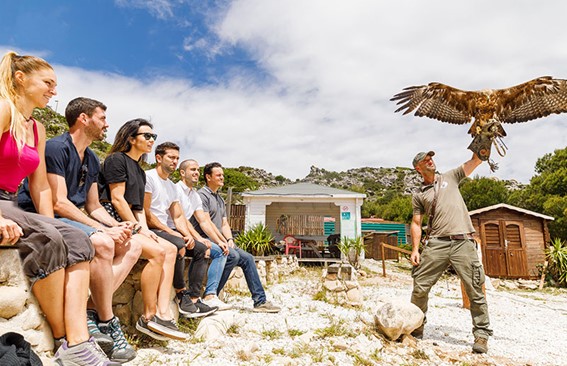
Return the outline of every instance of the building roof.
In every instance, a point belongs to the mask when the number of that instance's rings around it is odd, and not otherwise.
[[[307,197],[305,196],[314,197],[325,197],[348,198],[365,198],[366,194],[346,190],[333,188],[310,183],[297,183],[288,185],[275,187],[261,190],[245,192],[241,195],[244,197],[256,196],[269,197],[287,196],[291,197]]]
[[[494,210],[501,208],[505,208],[514,211],[529,215],[535,216],[544,219],[553,221],[554,219],[553,217],[542,214],[532,211],[514,206],[502,203],[486,207],[471,211],[469,213],[470,216],[481,213]]]

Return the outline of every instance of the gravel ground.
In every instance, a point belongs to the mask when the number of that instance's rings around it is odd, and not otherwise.
[[[248,311],[252,305],[250,297],[243,294],[231,294],[229,300],[238,308],[234,310],[236,323],[222,339],[205,342],[193,339],[185,342],[153,343],[147,340],[138,351],[138,357],[127,365],[321,365],[532,365],[567,365],[567,357],[563,356],[567,346],[567,291],[554,289],[538,290],[496,290],[488,286],[487,294],[494,337],[489,340],[489,351],[487,355],[471,354],[472,339],[470,313],[462,307],[459,281],[453,276],[443,277],[432,290],[424,340],[415,342],[409,339],[403,342],[390,342],[381,337],[371,324],[373,309],[380,300],[399,298],[409,301],[411,290],[411,280],[408,263],[387,263],[387,277],[381,277],[381,263],[371,260],[363,262],[363,269],[368,275],[359,278],[365,300],[362,309],[332,305],[326,302],[313,300],[319,289],[321,268],[312,267],[298,271],[281,283],[270,285],[267,289],[269,299],[283,307],[279,314],[259,314]]]

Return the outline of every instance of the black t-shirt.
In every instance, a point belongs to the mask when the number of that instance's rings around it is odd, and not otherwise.
[[[67,190],[67,198],[76,206],[80,208],[85,205],[88,192],[92,184],[96,184],[98,179],[100,168],[100,163],[98,158],[94,152],[89,148],[85,150],[82,162],[68,132],[47,141],[45,151],[45,160],[47,173],[55,174],[64,177]],[[35,212],[35,208],[31,199],[27,179],[20,189],[18,196],[19,205],[27,211]]]
[[[131,158],[126,154],[122,152],[112,154],[106,158],[102,166],[100,180],[103,188],[101,192],[101,200],[110,201],[110,191],[108,185],[114,183],[118,183],[125,182],[125,192],[124,197],[133,210],[143,210],[144,195],[146,176],[144,171],[137,162]]]

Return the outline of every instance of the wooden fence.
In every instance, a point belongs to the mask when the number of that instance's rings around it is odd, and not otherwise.
[[[277,220],[277,233],[284,235],[289,234],[301,236],[324,236],[324,216],[310,215],[281,215]]]
[[[245,228],[245,219],[246,205],[241,205],[233,204],[230,208],[230,217],[228,218],[229,224],[232,230],[232,231],[243,232]]]

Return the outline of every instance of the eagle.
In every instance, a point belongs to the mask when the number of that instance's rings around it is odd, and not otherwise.
[[[390,99],[400,106],[395,112],[403,111],[404,115],[410,113],[415,110],[415,116],[424,116],[444,122],[455,124],[465,124],[473,122],[468,132],[473,138],[472,146],[476,142],[475,137],[483,135],[496,144],[495,139],[506,135],[501,123],[512,123],[525,122],[555,114],[567,112],[567,80],[555,79],[550,76],[543,76],[515,86],[504,89],[492,89],[477,91],[465,91],[437,82],[433,82],[426,85],[408,87]],[[488,153],[484,153],[484,157],[478,154],[484,160],[488,160],[490,149],[490,143]],[[500,147],[507,148],[500,141]],[[470,150],[477,151],[470,146]]]

